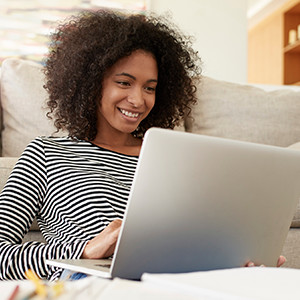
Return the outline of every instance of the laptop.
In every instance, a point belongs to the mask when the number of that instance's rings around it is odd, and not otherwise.
[[[279,147],[232,140],[164,129],[152,128],[146,132],[114,256],[110,259],[89,260],[85,259],[67,260],[46,260],[47,264],[105,278],[114,278],[139,279],[143,273],[178,273],[240,267],[250,260],[259,265],[275,266],[280,255],[300,196],[300,151]]]

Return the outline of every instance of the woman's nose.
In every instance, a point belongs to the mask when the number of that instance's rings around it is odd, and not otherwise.
[[[143,97],[142,91],[138,89],[136,89],[133,91],[128,96],[128,102],[133,106],[136,108],[142,106],[143,102],[144,102]]]

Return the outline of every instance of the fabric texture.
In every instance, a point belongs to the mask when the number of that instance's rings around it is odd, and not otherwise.
[[[9,176],[13,168],[17,161],[17,158],[6,158],[0,157],[0,190],[1,192],[3,188],[6,183],[7,179]]]
[[[260,88],[247,85],[238,84],[216,80],[208,77],[203,77],[197,92],[198,102],[192,110],[191,118],[187,118],[185,124],[187,131],[202,134],[265,144],[281,146],[285,147],[299,141],[300,135],[300,91],[296,91],[285,89],[267,92]]]
[[[27,269],[32,269],[42,278],[55,279],[60,277],[61,269],[45,265],[45,259],[57,258],[64,258],[75,259],[80,257],[87,242],[98,234],[114,219],[122,219],[136,168],[138,157],[121,154],[104,149],[85,141],[73,141],[69,138],[37,138],[30,143],[18,161],[0,196],[0,264],[1,268],[0,279],[18,279],[25,278],[24,274]],[[47,244],[33,241],[21,243],[24,236],[28,231],[35,215]]]
[[[291,227],[298,228],[296,227],[300,228],[300,198],[299,200],[295,214],[292,222]],[[296,142],[298,143],[295,143],[289,146],[290,149],[292,149],[300,151],[300,142]]]
[[[1,76],[1,101],[3,121],[2,134],[2,156],[19,157],[22,152],[31,140],[38,136],[43,135],[47,136],[52,135],[56,131],[52,121],[47,118],[46,113],[47,113],[46,106],[47,93],[43,88],[44,80],[44,76],[42,72],[42,65],[34,62],[11,58],[4,61],[2,65]]]
[[[290,268],[300,268],[299,254],[300,252],[300,242],[299,244],[300,238],[300,230],[297,228],[291,228],[289,231],[288,235],[283,248],[282,255],[286,257],[287,259],[286,263],[282,266],[284,267]]]

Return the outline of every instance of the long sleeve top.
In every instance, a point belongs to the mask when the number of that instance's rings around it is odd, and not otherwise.
[[[25,279],[25,271],[30,268],[37,273],[39,277],[54,280],[60,276],[61,269],[45,265],[45,259],[61,259],[65,258],[74,259],[80,257],[87,242],[98,234],[112,221],[123,216],[137,164],[138,157],[121,154],[99,147],[87,141],[74,141],[68,138],[39,137],[32,141],[24,151],[13,170],[0,196],[0,280]],[[35,216],[46,243],[41,243],[34,241],[22,243],[22,239],[29,229]]]

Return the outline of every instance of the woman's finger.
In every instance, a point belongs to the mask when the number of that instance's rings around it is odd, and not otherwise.
[[[286,258],[284,256],[280,256],[278,259],[277,263],[277,267],[279,267],[283,265],[286,261]]]

